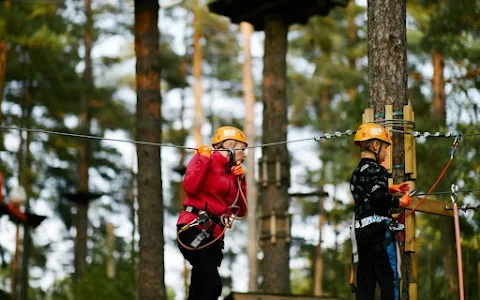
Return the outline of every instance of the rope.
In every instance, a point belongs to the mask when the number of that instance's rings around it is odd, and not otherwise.
[[[444,176],[446,172],[450,166],[454,158],[456,150],[457,150],[461,140],[462,136],[463,135],[459,134],[455,137],[451,147],[449,160],[435,182],[424,197],[420,200],[412,210],[408,212],[405,216],[406,217],[410,215],[415,212],[416,209],[426,200],[430,193],[432,193],[440,181]]]
[[[436,187],[440,181],[444,176],[447,170],[450,166],[453,160],[453,157],[451,157],[446,165],[435,182],[424,196],[416,205],[412,210],[405,214],[405,218],[415,212],[422,203],[426,200],[428,196],[432,194],[433,191]]]

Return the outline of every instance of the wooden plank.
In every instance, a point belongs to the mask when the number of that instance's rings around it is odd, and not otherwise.
[[[415,155],[413,147],[414,139],[413,135],[409,134],[404,134],[405,159],[405,174],[411,174],[414,172],[414,168],[413,164],[414,164],[413,156]],[[403,107],[404,118],[405,120],[410,121],[412,120],[412,107],[411,105],[407,105]],[[412,129],[408,129],[409,133],[414,131]]]
[[[413,145],[412,143],[413,149],[413,171],[411,175],[410,176],[411,179],[413,180],[417,179],[417,164],[416,147],[416,143],[415,138],[411,137],[413,138]],[[412,110],[411,120],[414,121],[415,121],[415,114]]]
[[[426,200],[422,202],[418,208],[417,207],[416,212],[430,213],[431,214],[443,216],[453,217],[453,211],[451,210],[447,210],[446,207],[446,203],[442,201],[436,200],[431,196],[429,196]],[[423,197],[424,196],[418,197],[414,196],[413,198],[412,196],[412,203],[405,209],[408,210],[412,210]]]
[[[405,241],[405,252],[415,252],[415,238],[416,224],[415,213],[412,213],[405,218],[405,226],[406,230]],[[409,183],[410,187],[410,191],[415,189],[415,182],[410,181]],[[413,203],[413,198],[412,201]]]
[[[415,252],[415,236],[416,226],[415,213],[408,215],[405,219],[405,228],[406,232],[405,241],[405,252]]]
[[[369,108],[366,108],[362,116],[362,119],[363,123],[367,123],[375,121],[374,120],[374,113],[373,109]]]
[[[388,148],[387,155],[383,164],[382,162],[382,165],[387,169],[389,174],[392,174],[393,156],[393,150],[394,146],[392,142],[392,145]],[[385,120],[393,120],[393,105],[386,105],[385,108]],[[392,126],[385,126],[385,127],[389,133],[390,137],[392,137]]]
[[[418,288],[417,283],[409,283],[409,299],[412,300],[417,300]]]

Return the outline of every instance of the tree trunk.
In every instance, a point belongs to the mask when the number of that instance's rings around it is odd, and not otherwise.
[[[444,55],[435,50],[432,53],[433,76],[432,80],[433,94],[433,105],[434,115],[437,120],[446,125],[446,98],[445,89],[444,66]],[[441,219],[439,223],[442,243],[445,245],[445,252],[442,260],[445,273],[445,278],[458,278],[457,270],[454,225],[452,221],[446,222]],[[450,299],[455,299],[458,295],[458,280],[447,280],[447,292]]]
[[[385,105],[393,105],[394,112],[403,112],[403,106],[408,104],[407,92],[407,65],[406,42],[406,0],[388,0],[384,1],[368,0],[368,49],[370,96],[370,107],[374,109],[376,118],[385,118],[377,115],[385,112]],[[404,149],[403,134],[393,133],[393,165],[404,165]],[[404,180],[404,168],[394,168],[392,176],[395,183],[400,182]],[[403,119],[402,116],[395,116],[398,118]]]
[[[394,118],[403,119],[403,106],[408,104],[407,89],[407,63],[406,40],[406,0],[388,0],[382,1],[368,0],[368,47],[370,107],[374,109],[376,119],[384,119],[385,105],[393,105]],[[393,133],[392,166],[404,166],[405,157],[404,144],[404,136],[400,133]],[[402,259],[403,287],[399,290],[403,291],[402,299],[409,299],[410,253],[404,253]],[[392,179],[395,184],[405,180],[405,168],[392,167]],[[394,113],[402,111],[402,115]],[[404,130],[402,126],[396,129]]]
[[[116,267],[114,254],[115,248],[115,244],[114,225],[111,223],[107,223],[106,228],[106,234],[107,256],[107,260],[106,273],[108,278],[111,279],[115,278],[116,271]]]
[[[318,220],[319,242],[315,250],[314,279],[314,283],[313,296],[323,296],[323,282],[324,266],[324,262],[321,243],[323,238],[322,235],[322,230],[325,223],[324,201],[324,197],[319,197],[318,201],[319,209]]]
[[[28,300],[29,278],[29,263],[32,247],[33,246],[30,231],[30,226],[24,225],[23,247],[22,256],[20,280],[20,300]],[[30,150],[31,132],[27,131],[24,147],[25,164],[22,173],[19,173],[20,179],[20,184],[25,188],[27,199],[26,197],[24,212],[29,214],[30,210],[30,196],[32,193],[33,178],[32,177],[32,154]],[[32,103],[28,97],[24,109],[26,113],[24,121],[25,127],[29,128],[30,126],[31,115],[33,110]]]
[[[181,172],[182,179],[179,183],[178,188],[179,200],[178,198],[179,211],[184,210],[183,204],[185,199],[185,192],[183,188],[183,180],[186,170],[185,163],[187,154],[185,148],[180,148],[179,153],[180,151],[179,168]],[[180,98],[181,100],[180,114],[179,117],[181,126],[182,144],[185,144],[186,139],[187,135],[186,130],[184,126],[185,112],[185,89],[182,89]],[[186,299],[188,295],[189,279],[189,269],[187,264],[187,260],[183,258],[182,260],[183,262],[183,287],[185,298]],[[182,76],[187,77],[186,70],[187,62],[185,56],[181,66]]]
[[[20,224],[16,224],[16,235],[15,250],[12,265],[11,298],[13,300],[20,299],[21,295],[18,294],[19,279],[22,280],[19,273],[23,272],[23,262],[21,265],[21,269],[19,269],[19,265],[20,254],[24,259],[24,252],[20,253],[20,244],[22,240],[20,236]],[[29,137],[28,132],[26,132],[27,136],[23,135],[23,131],[20,131],[20,140],[17,153],[18,169],[18,177],[19,185],[25,188],[26,187],[27,163],[27,154],[26,149],[29,142]],[[27,119],[29,115],[28,111],[29,83],[24,83],[21,99],[21,127],[27,127]],[[24,236],[29,233],[24,231]],[[28,226],[24,226],[25,229]],[[28,200],[28,195],[26,201]]]
[[[433,51],[432,54],[433,76],[432,80],[433,96],[433,101],[434,115],[436,119],[442,121],[446,121],[446,100],[445,89],[444,66],[444,56],[440,53],[436,51]]]
[[[86,135],[90,135],[91,118],[90,99],[93,85],[91,61],[92,35],[92,29],[93,23],[91,5],[91,0],[84,0],[86,20],[84,31],[85,60],[84,79],[84,84],[82,104],[82,112],[80,116],[80,123],[81,131]],[[76,228],[75,251],[75,281],[81,280],[85,273],[87,250],[87,238],[88,216],[89,199],[81,199],[84,200],[77,203]],[[85,139],[79,149],[79,159],[78,192],[84,192],[86,196],[89,191],[89,171],[91,155],[90,143],[89,139]]]
[[[203,92],[202,73],[203,49],[202,50],[201,40],[203,35],[202,30],[200,9],[199,5],[198,0],[194,0],[194,31],[193,42],[194,46],[193,61],[193,67],[192,65],[194,82],[193,83],[195,105],[195,113],[193,129],[193,133],[195,141],[198,145],[203,144],[203,140],[201,130],[203,123],[204,119],[204,115],[202,103]]]
[[[131,236],[130,253],[131,259],[130,264],[131,262],[132,267],[136,268],[136,249],[135,251],[136,246],[135,235],[137,230],[137,226],[136,221],[137,213],[135,208],[136,196],[136,187],[137,187],[136,183],[137,177],[132,165],[131,174],[132,177],[129,185],[128,196],[127,201],[129,206],[130,212],[130,218],[132,225]]]
[[[358,27],[355,21],[357,15],[356,10],[356,5],[355,1],[350,1],[346,8],[347,16],[347,28],[348,46],[349,50],[356,48],[357,36]],[[353,53],[355,51],[348,51],[348,65],[351,70],[356,70],[356,58]],[[347,90],[349,100],[353,102],[356,96],[357,92],[355,87],[352,87]]]
[[[248,287],[250,292],[254,292],[258,290],[258,272],[257,249],[257,189],[255,181],[255,153],[254,149],[250,149],[247,154],[247,183],[248,215],[248,241],[247,250],[249,269],[249,283]],[[252,67],[251,46],[250,42],[253,31],[253,26],[249,23],[243,21],[240,25],[243,38],[243,52],[244,56],[243,71],[243,85],[245,108],[245,132],[247,140],[253,146],[256,140],[256,132],[254,120],[255,92],[255,87],[252,72]]]
[[[0,108],[3,101],[5,84],[5,80],[6,68],[8,48],[7,37],[7,30],[8,29],[4,28],[4,32],[0,38]],[[6,0],[3,5],[6,12],[10,7],[11,3],[10,0]],[[0,131],[0,150],[3,150],[3,131]],[[3,114],[0,110],[0,125],[3,124]]]
[[[140,258],[138,272],[138,298],[143,300],[166,299],[166,292],[164,280],[164,266],[163,205],[161,171],[161,147],[137,145],[138,171],[138,199],[139,207],[138,211],[140,240]],[[159,47],[160,32],[157,25],[158,21],[159,5],[157,1],[143,0],[135,0],[135,49],[137,61],[136,66],[137,105],[136,112],[136,140],[161,143],[162,132],[161,128],[162,124],[160,86]]]
[[[288,25],[281,18],[267,17],[265,25],[265,46],[263,80],[263,101],[264,105],[263,116],[263,143],[282,141],[287,140],[287,110],[286,87],[286,58]],[[267,167],[268,183],[262,192],[264,201],[263,206],[263,213],[268,215],[272,214],[277,216],[277,231],[287,229],[280,227],[279,219],[287,214],[289,205],[288,188],[290,183],[289,168],[289,158],[287,149],[285,144],[280,146],[262,148],[264,158],[268,160]],[[275,244],[268,240],[264,241],[263,275],[264,279],[263,290],[270,293],[290,294],[289,251],[289,241],[284,238],[277,237]],[[280,164],[280,186],[275,185],[277,174],[275,160]]]

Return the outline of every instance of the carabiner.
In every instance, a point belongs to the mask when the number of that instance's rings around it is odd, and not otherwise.
[[[457,194],[458,190],[458,186],[456,184],[452,184],[451,187],[451,199],[452,203],[456,203],[458,198]]]
[[[458,147],[460,143],[462,135],[460,134],[462,133],[458,133],[455,137],[453,142],[452,145],[450,152],[450,157],[452,160]]]

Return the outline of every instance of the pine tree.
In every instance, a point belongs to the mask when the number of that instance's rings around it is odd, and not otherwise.
[[[160,147],[137,145],[138,167],[138,189],[140,248],[138,297],[142,299],[165,299],[166,295],[164,280],[164,270],[163,257],[164,249],[163,226],[163,204],[160,162]],[[135,47],[137,59],[136,73],[137,99],[136,126],[136,136],[137,140],[161,143],[161,125],[160,71],[158,62],[159,48],[159,30],[157,26],[159,6],[157,2],[142,0],[135,0]]]

